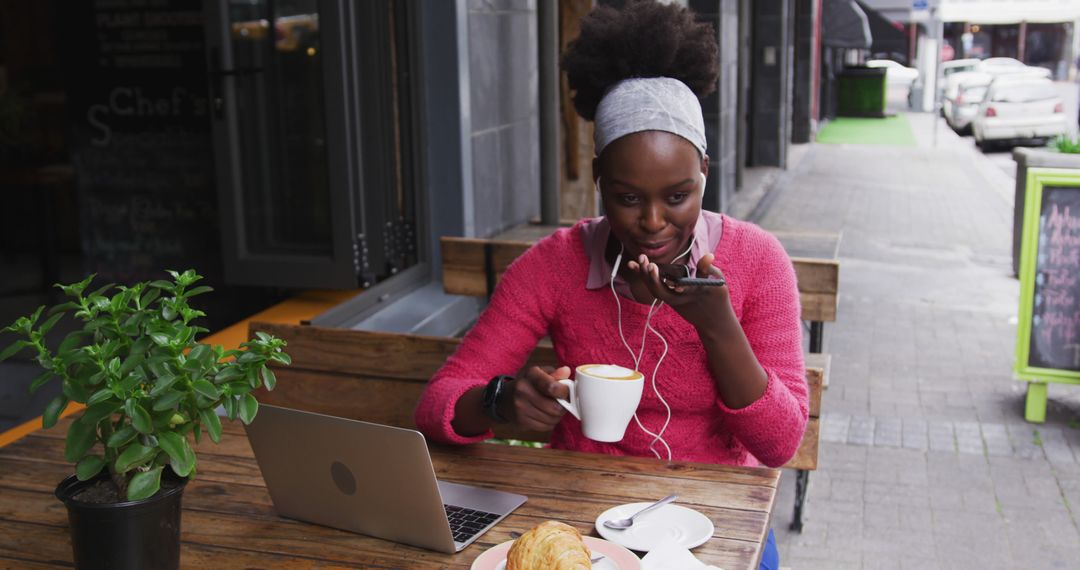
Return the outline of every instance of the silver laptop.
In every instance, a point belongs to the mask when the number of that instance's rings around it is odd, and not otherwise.
[[[276,511],[283,516],[447,553],[459,552],[527,500],[525,496],[436,480],[424,435],[416,431],[261,404],[256,418],[247,428],[247,434]]]

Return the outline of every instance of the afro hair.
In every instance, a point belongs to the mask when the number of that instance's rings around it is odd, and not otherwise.
[[[599,102],[608,89],[620,81],[630,78],[669,77],[683,81],[700,99],[715,91],[719,70],[719,52],[714,29],[710,24],[695,21],[694,14],[686,8],[672,4],[662,4],[653,0],[630,0],[617,8],[606,5],[599,6],[582,19],[580,35],[568,45],[561,62],[572,90],[575,109],[586,120],[593,120]]]

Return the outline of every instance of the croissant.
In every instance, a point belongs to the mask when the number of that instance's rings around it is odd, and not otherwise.
[[[554,521],[545,521],[526,532],[515,541],[507,554],[506,570],[591,570],[590,553],[577,529],[563,523]]]

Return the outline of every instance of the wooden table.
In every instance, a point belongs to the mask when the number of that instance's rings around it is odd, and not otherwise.
[[[221,445],[204,440],[198,449],[198,477],[186,487],[183,502],[181,566],[191,568],[307,568],[311,567],[468,568],[474,559],[491,546],[509,540],[510,531],[523,531],[548,518],[564,521],[596,537],[593,521],[602,511],[619,503],[652,500],[676,492],[680,503],[706,514],[716,526],[713,538],[693,551],[703,561],[730,570],[757,569],[780,474],[778,470],[672,462],[485,444],[462,447],[432,446],[432,458],[438,476],[444,480],[487,486],[527,495],[528,502],[458,555],[447,555],[342,531],[277,517],[241,426],[227,423]],[[67,419],[54,429],[34,433],[0,449],[0,567],[40,568],[73,564],[65,506],[52,495],[56,485],[74,469],[62,460]]]

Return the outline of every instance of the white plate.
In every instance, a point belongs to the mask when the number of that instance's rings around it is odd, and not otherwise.
[[[710,539],[714,531],[714,525],[708,517],[692,509],[674,504],[665,505],[636,519],[633,525],[625,530],[616,530],[605,527],[602,523],[606,520],[629,517],[652,503],[642,502],[621,505],[607,510],[599,515],[595,522],[595,527],[600,535],[605,539],[635,551],[646,552],[664,544],[673,542],[685,548],[689,549],[699,546]]]

